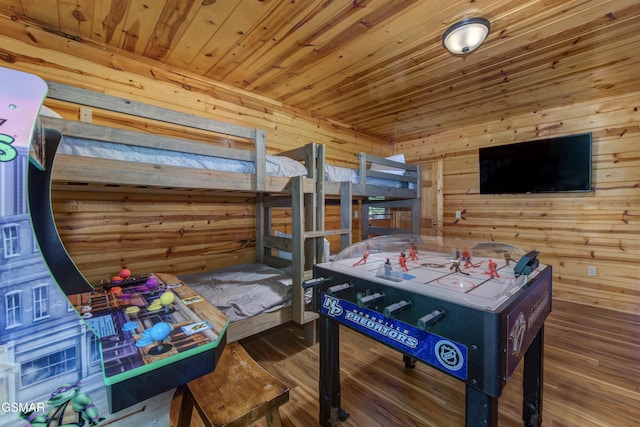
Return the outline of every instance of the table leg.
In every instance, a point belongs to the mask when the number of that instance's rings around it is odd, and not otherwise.
[[[540,427],[542,423],[542,401],[543,379],[543,357],[544,325],[538,333],[526,353],[524,359],[523,386],[523,421],[525,426],[530,427]]]
[[[466,419],[465,423],[466,427],[497,427],[498,423],[498,398],[494,398],[468,385],[466,387]]]
[[[341,409],[340,384],[339,336],[339,324],[331,320],[327,317],[321,316],[319,320],[319,336],[320,355],[319,390],[320,400],[319,404],[320,408],[320,425],[323,427],[331,427],[337,418],[342,421],[350,415]]]

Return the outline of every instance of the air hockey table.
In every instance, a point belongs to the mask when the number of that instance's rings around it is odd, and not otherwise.
[[[416,361],[422,362],[466,383],[466,426],[496,426],[498,418],[498,400],[506,383],[520,362],[524,358],[523,399],[523,423],[528,426],[541,426],[544,322],[551,311],[552,268],[539,263],[536,251],[526,252],[510,245],[491,242],[485,243],[402,235],[377,237],[352,245],[344,250],[332,261],[314,266],[314,278],[305,282],[305,287],[313,289],[312,306],[314,311],[320,314],[320,425],[331,426],[348,417],[348,412],[341,407],[340,394],[339,326],[343,325],[399,351],[407,368],[414,367]]]

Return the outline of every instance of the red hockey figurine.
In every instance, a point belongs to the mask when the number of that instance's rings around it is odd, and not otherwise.
[[[488,263],[489,271],[487,272],[485,272],[485,274],[489,274],[491,278],[500,277],[497,270],[497,263],[491,259],[490,258]]]
[[[404,271],[409,271],[407,266],[406,263],[406,255],[403,250],[400,254],[399,259],[399,263],[401,267]]]
[[[417,251],[415,247],[413,246],[411,246],[409,250],[409,258],[411,261],[415,261],[419,259],[417,255]]]
[[[362,258],[360,260],[353,264],[354,267],[362,263],[363,264],[365,264],[369,255],[369,248],[367,245],[366,249],[365,253],[364,253]]]
[[[464,249],[462,253],[461,259],[465,261],[464,268],[468,268],[470,266],[474,267],[478,267],[480,265],[474,265],[471,261],[471,256],[470,252],[466,249]]]

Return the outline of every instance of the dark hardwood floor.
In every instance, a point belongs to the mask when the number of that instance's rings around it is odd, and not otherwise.
[[[546,323],[545,333],[543,426],[601,426],[622,427],[640,425],[640,315],[625,314],[576,304],[554,301],[553,310]],[[464,426],[465,387],[462,382],[418,362],[416,369],[406,369],[398,353],[342,326],[341,331],[341,378],[342,406],[351,416],[339,426],[349,427],[402,426]],[[247,352],[267,370],[290,387],[290,401],[280,409],[284,427],[318,426],[318,345],[305,346],[303,327],[289,324],[241,341]],[[507,384],[499,401],[499,426],[521,426],[522,394],[522,362]],[[192,427],[202,425],[195,415]],[[263,420],[255,426],[267,426]]]

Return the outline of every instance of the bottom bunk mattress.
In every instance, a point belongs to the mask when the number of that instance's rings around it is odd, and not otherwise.
[[[232,266],[204,272],[178,276],[181,280],[208,301],[225,313],[231,322],[246,319],[265,312],[272,312],[292,304],[292,276],[280,270],[263,264],[252,263]]]

